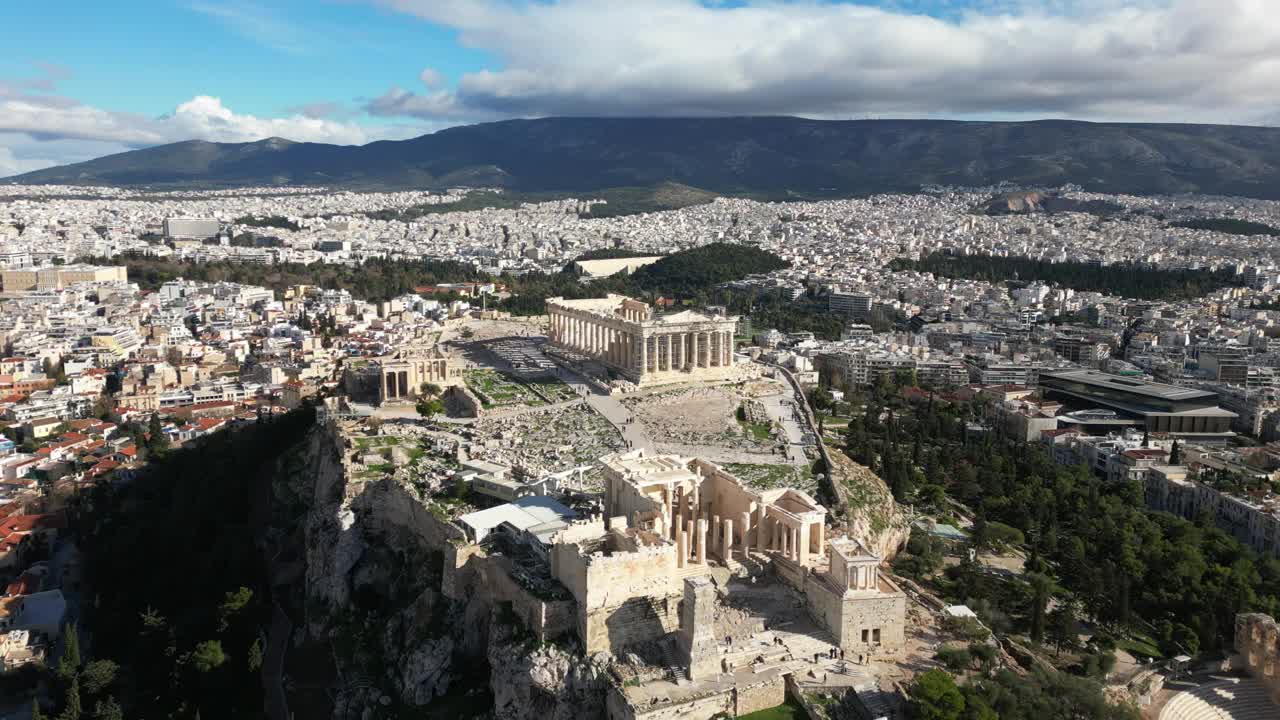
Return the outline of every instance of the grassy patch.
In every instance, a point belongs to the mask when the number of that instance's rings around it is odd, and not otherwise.
[[[800,469],[790,465],[729,463],[724,465],[725,469],[752,488],[763,490],[784,487],[791,487],[796,486],[801,478]]]
[[[739,420],[739,423],[750,435],[754,439],[758,442],[770,442],[772,438],[771,432],[772,424],[752,423],[747,421]]]
[[[739,720],[804,720],[808,718],[806,710],[788,698],[788,701],[782,705],[739,716]]]
[[[1123,650],[1136,657],[1162,658],[1163,654],[1157,646],[1151,639],[1141,636],[1117,639],[1116,644],[1117,648]]]
[[[548,404],[537,392],[555,399],[562,393],[572,394],[571,390],[565,385],[554,379],[537,381],[538,391],[535,390],[530,382],[515,379],[493,370],[471,370],[464,374],[465,383],[474,390],[479,390],[483,398],[489,398],[485,405],[503,407],[520,405],[529,406],[538,406]]]

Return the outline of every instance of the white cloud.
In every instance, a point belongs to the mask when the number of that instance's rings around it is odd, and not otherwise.
[[[439,90],[445,83],[445,76],[437,70],[429,67],[423,69],[419,75],[419,80],[430,90]]]
[[[1022,115],[1163,121],[1257,122],[1280,104],[1280,16],[1271,0],[992,0],[953,9],[942,18],[863,5],[762,0],[731,8],[692,0],[566,0],[515,4],[506,0],[372,0],[457,30],[462,42],[498,56],[502,68],[464,74],[455,92],[433,89],[423,95],[395,88],[366,105],[370,114],[479,119],[493,116],[795,114],[814,116],[887,115]]]
[[[41,167],[82,160],[128,149],[193,139],[223,142],[249,142],[275,136],[297,141],[342,144],[362,144],[373,140],[410,137],[426,130],[415,132],[415,126],[398,125],[367,127],[351,122],[334,120],[298,111],[286,117],[268,118],[234,112],[215,97],[200,95],[182,103],[171,113],[155,118],[129,113],[108,111],[52,95],[21,95],[0,93],[0,149],[7,151],[0,159],[0,177]]]
[[[49,96],[0,97],[0,132],[21,132],[37,137],[107,141],[133,146],[143,146],[192,139],[226,142],[247,142],[273,136],[285,137],[293,140],[345,144],[361,144],[370,140],[370,133],[355,123],[328,120],[299,113],[279,118],[266,118],[234,112],[215,97],[199,95],[181,104],[171,113],[153,119],[136,114],[110,111]]]

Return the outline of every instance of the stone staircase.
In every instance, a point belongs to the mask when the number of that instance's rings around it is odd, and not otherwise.
[[[674,643],[669,641],[661,643],[661,650],[662,664],[666,669],[669,680],[678,684],[689,680],[688,670]]]

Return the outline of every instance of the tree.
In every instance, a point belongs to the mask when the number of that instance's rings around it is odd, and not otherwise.
[[[996,653],[996,648],[992,645],[985,642],[971,642],[967,648],[972,658],[977,661],[983,672],[991,670],[995,663]]]
[[[148,422],[147,439],[146,446],[148,451],[149,457],[157,457],[162,456],[168,451],[170,444],[169,439],[163,429],[162,423],[158,414],[153,412],[150,417]]]
[[[57,667],[57,675],[65,682],[69,681],[78,673],[81,662],[77,630],[75,625],[71,623],[66,623],[63,628],[64,648]]]
[[[987,524],[985,538],[986,542],[995,547],[1014,546],[1021,546],[1026,542],[1024,533],[1018,529],[1000,522],[992,521]]]
[[[58,720],[79,720],[82,712],[79,682],[78,678],[73,677],[70,685],[66,693],[64,705],[62,713],[59,715]]]
[[[1072,649],[1077,645],[1076,614],[1073,605],[1069,603],[1063,603],[1049,614],[1047,632],[1050,640],[1060,654],[1062,649]]]
[[[427,382],[421,384],[420,393],[429,398],[437,397],[442,394],[443,388],[438,384]]]
[[[91,696],[96,696],[107,690],[115,681],[118,670],[118,664],[109,659],[99,659],[87,663],[80,675],[85,693]]]
[[[219,607],[218,612],[220,623],[220,631],[225,631],[229,625],[232,618],[243,610],[251,601],[254,594],[252,590],[243,586],[234,591],[227,592],[223,602]]]
[[[440,399],[433,398],[431,399],[419,399],[415,407],[419,415],[423,417],[430,417],[435,415],[445,413],[445,408],[444,404]]]
[[[218,668],[225,663],[226,657],[220,641],[216,640],[208,640],[198,644],[192,653],[191,658],[194,667],[198,672],[206,673]]]
[[[1046,609],[1054,588],[1053,580],[1049,576],[1039,573],[1029,573],[1027,579],[1032,589],[1030,613],[1030,637],[1033,642],[1040,643],[1043,639],[1046,626]]]
[[[962,720],[1000,720],[1000,716],[972,685],[966,685],[962,690],[965,702],[965,709],[962,716]]]
[[[31,720],[45,720],[40,704],[38,699],[33,699],[32,704]]]
[[[951,676],[945,672],[937,669],[931,669],[916,677],[909,689],[910,716],[916,720],[959,720],[965,708],[965,699]]]
[[[258,672],[261,668],[263,661],[263,652],[260,638],[256,638],[250,647],[248,652],[247,665],[250,671],[254,672]]]
[[[1171,447],[1169,462],[1170,465],[1181,465],[1181,449],[1178,440],[1175,439]]]
[[[99,700],[95,705],[93,713],[93,720],[123,720],[123,713],[121,708],[113,696],[108,696],[103,700]]]
[[[826,389],[819,387],[811,391],[810,396],[810,401],[816,411],[829,411],[834,405],[834,399],[831,393]]]
[[[953,672],[960,672],[969,669],[972,664],[972,656],[966,647],[945,646],[937,652],[936,657],[942,663]]]

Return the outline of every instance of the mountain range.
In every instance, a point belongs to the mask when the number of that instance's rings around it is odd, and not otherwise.
[[[292,142],[278,137],[249,143],[178,142],[32,172],[6,179],[15,183],[209,187],[281,184],[322,185],[359,189],[488,186],[531,192],[572,191],[677,183],[716,192],[775,197],[816,197],[917,190],[926,185],[981,186],[1005,182],[1027,187],[1051,187],[1071,183],[1099,192],[1147,194],[1198,193],[1280,198],[1280,128],[1177,124],[1086,123],[1073,121],[979,122],[931,120],[826,121],[786,117],[733,118],[554,118],[503,121],[450,128],[412,139],[347,146]]]

